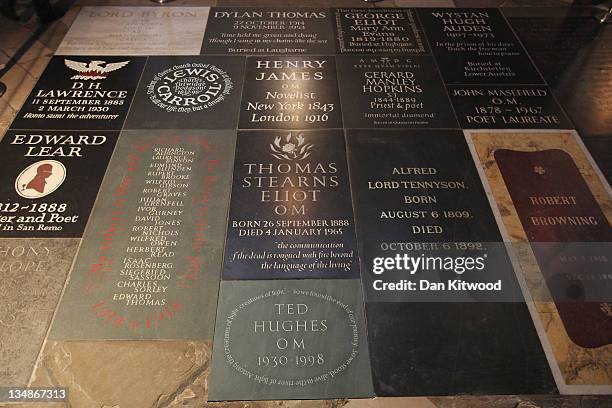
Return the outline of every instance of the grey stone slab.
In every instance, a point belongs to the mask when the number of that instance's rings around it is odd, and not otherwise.
[[[26,386],[31,374],[42,343],[43,343],[47,330],[79,243],[79,239],[10,239],[2,238],[0,242],[0,309],[0,386]]]
[[[154,7],[83,7],[58,48],[57,55],[194,55],[199,53],[210,7],[179,7],[169,6],[164,8]]]
[[[55,339],[207,339],[212,337],[219,278],[235,141],[235,132],[191,131],[145,131],[123,132],[106,175],[71,276],[71,280],[62,299],[50,336]]]
[[[231,400],[310,399],[364,397],[373,396],[363,316],[363,305],[359,280],[292,280],[288,281],[224,281],[221,285],[214,344],[209,401]]]

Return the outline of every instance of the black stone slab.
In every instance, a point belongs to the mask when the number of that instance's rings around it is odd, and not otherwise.
[[[168,57],[149,57],[125,127],[127,129],[236,129],[237,118],[243,81],[245,57],[178,56]]]
[[[361,241],[362,278],[366,299],[366,312],[375,392],[379,396],[548,393],[554,391],[555,385],[528,310],[525,304],[467,144],[461,132],[449,130],[348,130],[347,140],[358,237]],[[380,272],[378,258],[394,258],[399,255],[412,257],[481,258],[485,269],[460,270],[435,267],[408,271],[389,268]],[[470,283],[501,280],[503,290],[496,292],[472,291],[451,293],[450,281],[455,279]],[[447,283],[448,290],[424,291],[421,281]],[[386,292],[374,289],[383,283],[394,283]],[[415,282],[417,289],[401,288],[404,282]]]
[[[600,18],[593,13],[591,8],[575,7],[556,7],[535,8],[511,7],[501,9],[517,36],[521,41],[530,55],[533,61],[549,85],[554,88],[563,75],[567,68],[578,57],[581,50],[593,41],[601,27]]]
[[[112,159],[71,273],[70,280],[57,311],[49,337],[54,340],[107,339],[127,340],[148,339],[164,340],[183,339],[211,339],[213,334],[231,178],[236,131],[189,130],[149,131],[123,131]]]
[[[223,279],[349,278],[360,278],[344,138],[342,130],[319,130],[315,131],[240,131],[238,137],[223,275]]]
[[[328,56],[265,57],[247,57],[247,67],[241,105],[239,128],[246,129],[278,129],[341,128],[342,124],[334,57]]]
[[[362,278],[367,301],[417,301],[440,302],[463,301],[523,301],[522,296],[477,171],[466,142],[460,131],[405,130],[401,131],[348,130],[349,162],[358,236],[361,242]],[[386,259],[406,255],[414,258],[433,257],[444,259],[445,267],[432,261],[431,266],[388,267]],[[458,279],[467,282],[500,282],[499,290],[470,290],[453,288],[450,284]],[[432,290],[431,284],[444,283],[446,290]],[[397,289],[385,288],[385,284],[395,285]],[[472,265],[462,264],[468,257]],[[408,282],[411,287],[403,287]]]
[[[337,57],[340,90],[345,128],[457,128],[458,125],[433,58],[428,56],[407,57],[403,56],[343,56]]]
[[[55,56],[50,62],[11,125],[12,129],[28,129],[95,130],[121,130],[145,63],[146,57],[127,57],[106,56],[101,57],[63,56]]]
[[[454,86],[448,85],[448,92],[462,127],[468,129],[572,129],[573,125],[559,106],[549,88],[545,86],[524,86],[472,85]]]
[[[515,303],[367,303],[366,311],[371,360],[375,393],[380,396],[452,395],[463,394],[489,395],[494,394],[547,394],[556,392],[555,384],[535,330],[525,305]]]
[[[222,281],[216,323],[209,393],[209,401],[242,400],[353,398],[373,396],[360,284],[359,280],[304,280],[232,282]]]
[[[30,130],[9,130],[0,143],[0,174],[2,202],[0,206],[0,237],[81,237],[86,224],[119,134],[115,132],[93,131],[52,131]]]
[[[331,10],[323,8],[302,8],[290,7],[268,8],[234,7],[229,8],[213,7],[210,11],[202,50],[203,54],[255,55],[292,54],[333,54],[335,49],[334,42],[334,35],[331,18]]]
[[[386,8],[334,8],[338,53],[347,53],[420,54],[427,52],[426,46],[421,27],[414,9]]]
[[[445,82],[451,84],[542,84],[543,80],[531,63],[527,55],[500,13],[497,9],[423,9],[418,10],[419,16]]]

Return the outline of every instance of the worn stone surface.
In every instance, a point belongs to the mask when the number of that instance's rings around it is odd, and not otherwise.
[[[26,386],[29,379],[52,317],[78,245],[78,239],[0,239],[0,300],[0,373],[0,386]]]

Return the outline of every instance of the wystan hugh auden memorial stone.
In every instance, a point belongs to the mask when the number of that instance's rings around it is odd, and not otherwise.
[[[529,58],[500,13],[497,9],[419,9],[418,13],[441,71],[443,79],[450,84],[540,84],[544,82],[531,63]]]
[[[98,131],[72,131],[8,130],[0,143],[0,154],[2,158],[0,169],[1,190],[3,199],[0,205],[0,237],[81,237],[106,170],[107,165],[119,136],[118,132]]]
[[[344,126],[348,128],[377,128],[386,127],[415,128],[421,127],[446,128],[454,128],[458,127],[447,95],[433,58],[429,56],[365,55],[361,56],[337,56],[338,76],[344,121]]]
[[[212,8],[208,21],[202,52],[204,54],[252,55],[261,54],[265,55],[280,54],[316,54],[320,55],[331,54],[335,53],[334,38],[330,10],[319,8],[220,8]]]
[[[71,279],[60,304],[50,335],[54,339],[206,339],[212,336],[222,257],[222,246],[229,195],[235,133],[230,131],[124,131],[111,162],[71,274]]]
[[[333,278],[359,278],[356,243],[344,138],[342,130],[317,130],[305,131],[290,130],[258,131],[239,131],[228,225],[223,274],[223,279]]]
[[[209,400],[324,399],[329,398],[372,397],[372,383],[363,314],[363,304],[359,279],[324,280],[228,281],[222,281],[217,315],[210,382]]]
[[[290,57],[259,56],[247,58],[245,81],[242,97],[239,128],[246,129],[290,129],[313,128],[342,128],[342,120],[337,85],[335,61],[334,56],[302,56]]]
[[[358,236],[364,237],[362,276],[366,293],[366,311],[374,386],[378,396],[451,395],[461,393],[499,394],[508,393],[548,393],[556,389],[549,367],[504,248],[485,194],[465,140],[459,131],[442,130],[366,131],[349,131],[347,136]],[[439,258],[443,261],[429,268],[424,262],[413,269],[403,269],[403,264],[388,264],[383,272],[378,269],[382,264],[374,258],[395,260],[396,255],[407,255],[422,262],[427,258],[435,264]],[[477,291],[460,283],[471,283],[501,281],[502,291]],[[384,283],[391,284],[385,292],[373,288],[382,288]],[[416,289],[410,289],[409,281],[414,281]],[[479,271],[479,262],[486,267]],[[362,163],[377,163],[366,166]]]
[[[13,129],[121,130],[146,59],[132,56],[120,57],[113,56],[89,57],[78,56],[64,57],[57,56],[52,58],[44,72],[11,125]]]
[[[191,57],[149,57],[125,126],[126,129],[236,129],[244,72],[245,57],[235,57],[189,56]]]

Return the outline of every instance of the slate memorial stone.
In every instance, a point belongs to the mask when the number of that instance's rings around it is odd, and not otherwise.
[[[111,130],[121,130],[141,74],[145,61],[145,57],[121,57],[107,56],[101,57],[57,56],[52,58],[12,124],[12,129]]]
[[[209,16],[205,39],[202,48],[202,54],[252,55],[263,54],[271,55],[276,54],[333,54],[335,50],[331,16],[331,10],[322,8],[268,8],[234,7],[229,8],[213,7]]]
[[[458,127],[442,81],[432,58],[426,56],[416,57],[394,56],[337,56],[340,88],[345,128],[379,128],[383,127],[420,128],[454,128]]]
[[[320,128],[341,128],[342,124],[336,76],[335,57],[324,56],[268,57],[248,57],[240,116],[239,129],[297,129]]]
[[[147,63],[126,124],[125,129],[236,129],[244,71],[245,58],[241,57],[225,57],[191,56],[189,57],[150,57]]]
[[[223,250],[223,237],[228,204],[235,132],[229,131],[191,131],[124,131],[110,165],[71,274],[71,278],[58,309],[50,335],[55,340],[88,339],[211,339],[212,335]]]
[[[118,137],[118,132],[90,131],[51,131],[29,130],[9,130],[0,142],[0,174],[2,201],[0,205],[0,237],[81,237]]]
[[[549,88],[545,86],[510,86],[472,85],[454,86],[448,85],[448,91],[462,127],[466,129],[518,129],[522,128],[531,129],[572,129],[573,125],[562,111]]]
[[[383,131],[360,130],[348,132],[349,160],[356,215],[357,234],[362,242],[362,278],[367,301],[411,301],[446,302],[453,301],[524,302],[477,171],[461,131],[423,130]],[[409,266],[389,267],[387,259],[407,256],[418,262],[401,264]]]
[[[354,398],[372,396],[372,385],[363,312],[363,304],[359,279],[339,280],[231,281],[222,281],[217,317],[213,353],[209,397],[209,401],[242,400]]]
[[[362,278],[366,295],[366,312],[374,386],[377,396],[449,395],[464,394],[551,393],[555,386],[547,361],[523,298],[467,144],[461,132],[449,130],[351,130],[346,134],[356,215],[357,233],[361,240]],[[483,285],[484,290],[469,286]]]
[[[419,16],[446,84],[543,84],[542,79],[531,63],[527,55],[500,13],[497,9],[427,9],[419,9]]]
[[[148,7],[111,7],[97,6],[95,7],[83,7],[58,48],[56,55],[122,55],[198,55],[203,38],[210,7],[167,7],[162,8]]]
[[[340,8],[334,9],[338,51],[343,54],[348,53],[415,54],[421,54],[427,51],[421,28],[414,10],[398,8]]]
[[[341,130],[295,131],[240,131],[238,137],[223,275],[223,279],[348,278],[360,278],[344,138]]]

